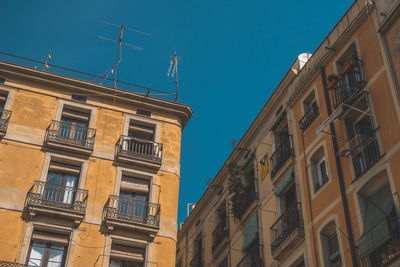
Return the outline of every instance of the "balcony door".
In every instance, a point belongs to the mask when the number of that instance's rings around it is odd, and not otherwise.
[[[64,173],[49,171],[47,178],[47,183],[44,194],[44,198],[49,201],[58,202],[69,204],[73,204],[75,200],[76,190],[78,184],[79,176],[75,175]]]
[[[60,138],[78,142],[85,142],[87,135],[87,130],[90,117],[90,113],[81,112],[72,109],[64,108],[61,119],[61,123],[59,129],[59,136]]]
[[[281,200],[283,201],[283,205],[281,205],[282,212],[283,216],[282,227],[284,231],[287,229],[289,230],[296,226],[298,222],[298,211],[297,202],[296,189],[295,184],[292,184],[287,191],[283,195]]]
[[[51,243],[47,243],[31,242],[30,250],[27,264],[28,266],[53,267],[63,267],[64,265],[66,251],[67,247],[62,245]]]
[[[118,207],[119,213],[123,217],[133,217],[139,219],[145,223],[149,212],[149,207],[148,203],[149,199],[149,187],[150,185],[148,180],[141,179],[127,176],[123,176],[121,182],[120,195]]]
[[[124,148],[125,149],[136,154],[147,155],[152,156],[155,154],[154,147],[155,128],[154,125],[143,123],[144,122],[131,121],[129,126],[128,137],[125,141]]]

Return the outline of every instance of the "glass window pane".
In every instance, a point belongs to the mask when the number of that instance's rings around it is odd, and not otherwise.
[[[45,250],[45,246],[44,244],[32,243],[31,248],[30,257],[28,263],[29,265],[36,266],[42,266],[42,262]]]

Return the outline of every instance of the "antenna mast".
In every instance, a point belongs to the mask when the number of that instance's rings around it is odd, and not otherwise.
[[[175,62],[176,66],[175,64],[176,72],[175,80],[176,88],[176,98],[175,100],[177,103],[178,99],[178,61],[177,56],[175,51],[174,53],[174,59],[176,63]]]
[[[112,69],[114,73],[113,82],[114,88],[116,88],[116,83],[117,69],[120,62],[121,46],[122,45],[129,47],[136,50],[142,51],[144,49],[143,48],[136,46],[133,45],[128,43],[122,42],[123,37],[126,30],[142,34],[142,35],[151,36],[150,34],[131,28],[127,27],[127,26],[122,24],[120,25],[113,24],[105,21],[99,21],[100,23],[116,27],[120,29],[120,31],[119,36],[117,41],[112,39],[100,36],[97,36],[97,38],[107,41],[111,42],[116,43],[118,44],[117,51],[116,62]]]
[[[113,80],[114,88],[116,88],[116,78],[119,58],[120,52],[124,31],[126,28],[122,23],[120,26],[120,32],[118,40],[118,47],[117,51],[116,62],[114,68],[114,75]]]

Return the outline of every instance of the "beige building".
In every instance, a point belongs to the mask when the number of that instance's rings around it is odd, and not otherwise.
[[[224,266],[250,267],[269,266],[331,266],[400,266],[399,190],[400,160],[400,1],[377,0],[373,1],[357,0],[353,4],[313,54],[301,54],[290,68],[218,173],[178,232],[177,257],[177,267]]]
[[[0,52],[0,226],[0,266],[109,266],[113,267],[142,266],[174,266],[177,235],[177,212],[180,166],[181,133],[193,113],[188,106],[175,102],[176,95],[117,81],[113,89],[113,81],[64,68],[53,66],[47,67],[42,63]]]

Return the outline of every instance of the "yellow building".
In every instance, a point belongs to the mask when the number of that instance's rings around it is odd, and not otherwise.
[[[400,266],[400,201],[399,197],[400,183],[400,104],[400,1],[377,0],[371,1],[357,0],[353,4],[313,54],[301,54],[288,71],[218,173],[178,232],[177,257],[177,267],[224,266],[250,267],[271,266],[330,266]]]
[[[174,266],[177,234],[177,210],[179,186],[181,133],[193,113],[188,106],[176,102],[173,94],[117,81],[115,90],[111,80],[55,66],[47,67],[42,63],[0,52],[0,237],[0,266],[103,266]]]

